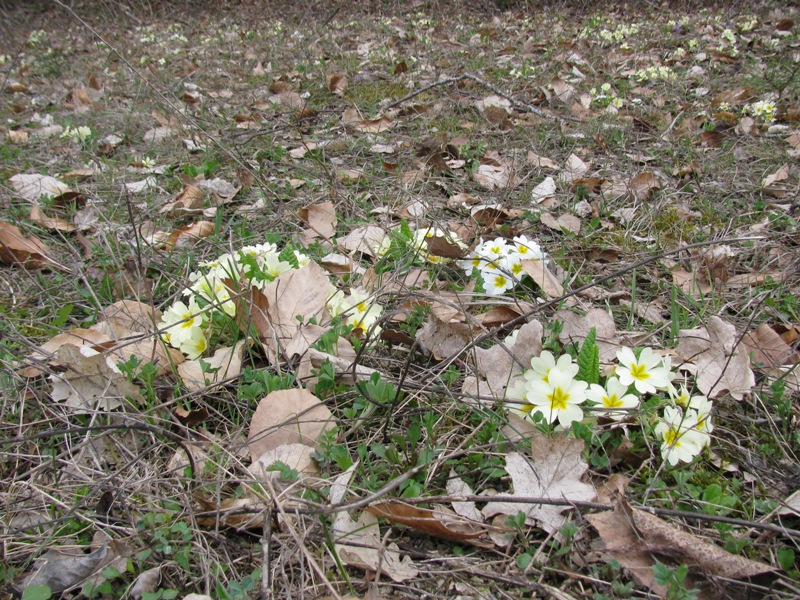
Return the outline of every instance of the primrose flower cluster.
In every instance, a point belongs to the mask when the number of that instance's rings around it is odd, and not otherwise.
[[[744,107],[744,111],[757,119],[767,123],[771,123],[775,120],[776,110],[776,106],[774,102],[767,100],[759,101],[749,104]]]
[[[543,351],[540,356],[531,358],[531,369],[525,371],[507,393],[509,399],[518,401],[510,410],[524,418],[532,419],[536,415],[550,424],[557,422],[565,429],[584,419],[583,404],[588,402],[603,417],[616,421],[631,420],[643,396],[665,392],[668,402],[653,432],[661,440],[661,455],[671,466],[681,462],[690,462],[710,443],[712,402],[702,395],[690,395],[685,385],[679,390],[672,384],[677,375],[671,369],[670,357],[660,357],[649,348],[644,348],[637,357],[632,349],[625,347],[616,352],[617,364],[612,375],[606,378],[605,385],[578,380],[579,367],[567,353],[557,358],[548,351]]]
[[[280,252],[273,242],[244,247],[222,255],[214,260],[200,263],[200,269],[190,274],[188,278],[191,283],[182,293],[184,299],[174,302],[163,314],[159,326],[164,341],[180,351],[190,359],[197,359],[206,352],[215,322],[236,317],[238,305],[235,300],[235,290],[240,287],[247,289],[253,286],[263,291],[267,285],[282,274],[308,266],[311,261],[308,256],[298,251],[285,248]],[[331,284],[327,308],[332,316],[345,315],[348,324],[365,333],[380,316],[383,310],[380,305],[368,302],[367,295],[353,289],[350,295],[345,295]]]
[[[86,126],[80,126],[73,129],[69,124],[66,127],[59,137],[64,138],[68,138],[77,142],[84,142],[92,135],[92,131],[90,127]]]
[[[537,259],[546,263],[547,259],[539,244],[523,235],[515,237],[510,242],[503,238],[485,241],[481,239],[478,245],[468,258],[459,261],[459,265],[470,275],[479,275],[483,282],[484,289],[488,295],[500,295],[516,286],[525,274],[522,263],[526,259]]]

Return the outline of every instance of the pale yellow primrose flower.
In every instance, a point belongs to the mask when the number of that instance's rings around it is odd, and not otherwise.
[[[349,297],[344,297],[344,292],[338,291],[328,300],[327,305],[328,310],[332,316],[346,315],[346,324],[353,326],[353,332],[361,332],[364,336],[371,330],[376,337],[382,329],[378,326],[372,327],[380,318],[384,308],[375,301],[370,301],[370,295],[357,289],[352,289]]]
[[[647,393],[655,394],[658,389],[667,390],[671,384],[668,370],[663,367],[661,357],[655,354],[651,348],[644,348],[638,359],[630,348],[624,347],[615,354],[620,364],[616,368],[616,374],[622,384],[626,386],[635,385],[637,391],[641,394]]]
[[[525,379],[531,383],[538,381],[547,383],[550,371],[557,367],[563,373],[572,378],[576,376],[579,370],[578,365],[574,363],[572,357],[567,354],[561,355],[557,361],[551,352],[545,350],[537,357],[531,357],[531,369],[524,372]]]
[[[195,360],[204,354],[208,346],[208,341],[204,330],[198,327],[193,329],[189,338],[185,339],[180,345],[179,350],[191,360]]]
[[[565,428],[570,426],[572,422],[583,420],[583,412],[579,406],[586,398],[587,383],[573,379],[570,375],[555,367],[548,372],[548,381],[534,381],[528,386],[527,401],[531,407],[523,406],[522,410],[531,414],[539,412],[549,424],[557,420]]]
[[[662,456],[669,464],[674,466],[679,462],[691,462],[701,451],[706,444],[703,434],[697,430],[697,415],[695,411],[690,409],[684,414],[678,407],[667,407],[661,420],[655,428],[655,434],[662,439],[661,452]]]
[[[628,412],[613,409],[636,409],[639,405],[639,398],[633,394],[627,394],[628,386],[622,385],[617,377],[611,377],[607,380],[605,388],[597,384],[591,384],[586,393],[587,399],[609,410],[601,413],[601,416],[607,417],[618,421],[628,416]]]
[[[188,306],[183,301],[176,301],[162,316],[161,322],[159,324],[159,329],[166,329],[166,332],[169,336],[169,344],[176,348],[180,348],[182,344],[196,335],[195,330],[201,331],[205,328],[207,316],[203,312],[194,299],[190,299]]]

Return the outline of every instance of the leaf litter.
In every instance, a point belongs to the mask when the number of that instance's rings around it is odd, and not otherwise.
[[[610,593],[612,581],[628,580],[642,593],[671,591],[656,579],[657,561],[690,568],[687,583],[709,598],[709,583],[763,577],[784,597],[792,597],[791,545],[796,539],[791,397],[797,393],[796,208],[797,99],[728,80],[750,66],[739,45],[779,72],[781,48],[795,48],[793,10],[755,7],[753,15],[730,14],[726,24],[700,12],[663,15],[674,43],[660,54],[638,42],[665,39],[662,21],[608,9],[599,21],[571,9],[495,13],[363,16],[355,6],[305,25],[213,22],[198,14],[179,24],[156,20],[107,39],[134,48],[155,88],[178,79],[177,107],[157,95],[125,124],[114,116],[129,102],[120,64],[105,63],[82,39],[77,22],[56,40],[45,26],[22,41],[27,62],[11,74],[5,136],[37,168],[12,160],[6,170],[13,198],[28,205],[0,222],[0,259],[9,273],[3,346],[10,422],[31,467],[6,469],[10,502],[29,489],[27,502],[55,498],[53,524],[2,533],[11,565],[27,571],[21,587],[45,585],[54,593],[91,581],[106,592],[116,586],[101,546],[55,525],[74,516],[113,535],[138,583],[152,593],[162,578],[188,592],[196,575],[185,561],[194,543],[211,552],[198,566],[222,597],[269,581],[278,596],[384,590],[387,577],[404,596],[461,594],[477,580],[494,594],[536,593],[543,578],[578,595]],[[510,393],[548,352],[575,354],[582,377],[608,380],[626,347],[660,346],[656,359],[680,369],[666,391],[614,421],[592,411],[570,429],[518,417]],[[700,450],[689,471],[661,465],[654,431],[665,425],[665,406],[705,425],[712,451]],[[472,248],[495,239],[509,245],[522,237],[539,242],[547,257],[465,266]],[[233,49],[229,66],[242,78],[215,79],[218,45]],[[265,545],[240,537],[249,558],[230,560],[229,539],[259,532]],[[457,554],[472,545],[471,559],[501,562],[494,579]],[[602,484],[626,473],[632,477],[619,497],[603,498]],[[106,472],[118,485],[108,507],[83,498],[107,497]],[[736,512],[727,532],[701,520]],[[761,469],[749,480],[735,466],[756,457]],[[187,331],[201,355],[190,360],[179,343]],[[686,532],[674,508],[680,507],[702,535]],[[458,76],[467,49],[480,68]],[[510,288],[488,280],[492,267],[512,279]],[[72,64],[42,68],[61,52],[76,58]],[[45,116],[33,111],[41,96],[55,100]],[[731,148],[735,170],[718,159]],[[48,440],[42,455],[26,442]],[[713,427],[702,407],[714,400]],[[223,577],[213,564],[237,565]],[[769,525],[774,537],[749,535]],[[337,289],[351,304],[332,304]],[[724,86],[706,79],[725,72]]]

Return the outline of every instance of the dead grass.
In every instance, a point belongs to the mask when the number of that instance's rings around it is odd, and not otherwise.
[[[158,378],[136,373],[144,401],[80,415],[52,398],[52,377],[70,369],[53,358],[30,358],[36,348],[61,331],[94,325],[116,300],[136,300],[165,311],[201,262],[264,239],[301,244],[307,227],[297,215],[302,207],[330,200],[338,217],[337,238],[367,223],[396,230],[402,215],[414,225],[456,230],[465,242],[524,234],[545,248],[567,293],[597,282],[578,296],[547,301],[533,283],[515,295],[544,326],[545,348],[566,348],[553,317],[557,309],[604,309],[616,322],[619,343],[674,350],[679,330],[705,326],[716,316],[736,327],[736,339],[766,323],[792,346],[787,366],[798,356],[791,333],[800,327],[797,178],[798,40],[795,9],[772,3],[725,6],[645,3],[636,9],[593,3],[515,3],[505,13],[493,3],[382,3],[369,9],[341,3],[141,3],[123,16],[121,3],[100,1],[60,7],[0,5],[4,142],[0,150],[1,219],[46,242],[62,269],[40,271],[5,265],[0,272],[0,348],[2,396],[0,438],[2,581],[6,595],[36,568],[34,561],[53,548],[109,549],[117,559],[83,595],[142,598],[131,586],[145,574],[159,577],[145,592],[205,593],[215,598],[443,598],[644,598],[658,595],[608,553],[593,517],[616,502],[614,495],[574,501],[565,528],[552,532],[507,516],[492,523],[511,532],[510,544],[473,547],[462,534],[443,539],[423,528],[381,521],[381,548],[393,542],[418,573],[395,580],[352,566],[335,539],[332,484],[350,462],[356,465],[344,499],[354,520],[369,503],[402,496],[417,507],[426,498],[518,493],[504,466],[510,452],[532,453],[541,432],[515,439],[502,401],[463,392],[465,380],[481,371],[479,356],[528,319],[473,331],[457,352],[425,353],[419,342],[383,341],[358,354],[357,364],[377,370],[399,392],[381,403],[359,386],[340,381],[322,397],[339,427],[317,450],[319,480],[260,480],[252,476],[246,435],[259,398],[259,374],[296,374],[299,358],[271,365],[260,343],[245,352],[245,373],[198,392],[186,391],[175,371]],[[662,398],[649,400],[624,432],[594,418],[574,435],[586,440],[584,481],[598,489],[624,475],[626,501],[738,557],[760,562],[765,572],[751,579],[710,575],[691,563],[688,583],[704,597],[798,597],[798,513],[777,514],[799,483],[796,389],[775,384],[768,365],[756,365],[756,383],[740,402],[725,394],[715,399],[713,443],[692,465],[666,466],[651,433]],[[450,263],[426,267],[430,285],[407,286],[400,268],[407,255],[376,285],[375,294],[395,318],[382,323],[415,339],[444,305],[475,318],[496,305],[494,297],[479,296],[463,311],[464,272]],[[204,217],[167,216],[159,210],[202,171],[242,186],[232,203],[218,205],[213,234],[192,247],[172,251],[147,242],[154,230],[168,232]],[[58,233],[31,221],[31,203],[16,192],[9,178],[22,172],[57,176],[88,165],[96,174],[69,182],[93,212],[82,232]],[[747,85],[757,100],[779,92],[775,125],[743,122],[742,103],[725,106],[711,100]],[[413,91],[468,71],[476,77],[436,86],[396,106],[390,130],[374,132],[343,125],[344,109],[356,109],[365,121]],[[553,161],[562,173],[572,154],[590,165],[577,182],[560,181],[542,207],[530,200],[533,189],[558,171],[531,163],[530,152]],[[498,165],[517,176],[519,184],[490,190],[475,177],[480,165]],[[673,541],[647,549],[650,557],[678,568],[689,556]],[[92,127],[87,143],[39,133],[50,124]],[[507,115],[475,108],[494,89],[518,103]],[[554,229],[542,214],[579,216],[580,234]],[[670,66],[675,79],[638,81],[634,72],[652,65]],[[497,204],[499,219],[478,216],[460,200],[468,195],[478,204]],[[606,110],[595,92],[606,82],[621,101],[617,112]],[[78,206],[43,203],[47,215],[74,219]],[[281,81],[314,111],[275,99]],[[701,294],[673,277],[683,271],[712,285]],[[331,93],[325,75],[337,72],[349,79],[343,95]],[[304,250],[318,261],[335,248],[318,239]],[[122,187],[153,175],[158,186],[138,194]],[[146,133],[167,123],[177,131],[161,141],[146,141]],[[368,283],[374,268],[339,280],[344,287]],[[650,172],[659,186],[643,191],[630,180]],[[788,178],[764,185],[784,164],[790,165]],[[673,584],[670,598],[692,598],[684,586]],[[640,29],[613,40],[616,28],[633,24]],[[753,285],[725,283],[751,274]],[[469,483],[469,492],[447,486],[455,481]],[[104,148],[110,133],[123,141]],[[205,148],[190,152],[186,138]],[[152,174],[145,157],[162,168]]]

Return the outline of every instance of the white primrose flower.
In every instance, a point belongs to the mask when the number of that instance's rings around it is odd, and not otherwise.
[[[500,270],[493,271],[489,270],[482,270],[481,273],[484,283],[484,287],[487,294],[494,296],[500,295],[512,288],[515,284],[515,282],[511,276]]]
[[[654,353],[651,348],[647,347],[643,349],[638,360],[630,347],[624,347],[615,354],[620,363],[616,368],[616,374],[622,384],[626,386],[635,385],[637,391],[641,394],[647,393],[655,394],[658,389],[667,390],[671,384],[668,370],[663,367],[662,358]]]
[[[532,383],[538,381],[548,382],[549,373],[555,368],[572,378],[576,376],[579,370],[578,366],[569,354],[564,354],[559,357],[557,361],[551,352],[545,350],[537,357],[531,357],[531,369],[524,372],[525,379]]]
[[[178,348],[187,340],[197,335],[195,330],[205,330],[207,316],[198,305],[196,301],[192,298],[187,306],[183,301],[176,301],[162,316],[159,328],[165,330],[165,338],[173,347]]]
[[[328,310],[332,316],[344,315],[346,319],[345,323],[352,326],[354,332],[365,335],[372,330],[374,336],[379,335],[381,330],[379,326],[373,327],[380,317],[383,311],[383,307],[375,301],[370,301],[370,295],[357,289],[352,289],[349,297],[345,297],[343,292],[338,291],[328,300],[327,305]]]
[[[221,276],[217,270],[213,270],[206,275],[202,276],[195,281],[193,285],[184,291],[184,295],[191,296],[197,295],[214,305],[214,309],[220,309],[230,317],[234,317],[236,313],[236,306],[230,295],[230,291],[224,283],[225,276]]]
[[[697,428],[697,415],[696,411],[689,409],[685,415],[679,407],[666,407],[660,422],[656,425],[655,434],[662,439],[661,452],[662,456],[669,464],[674,466],[679,462],[691,462],[702,450],[706,443],[705,437]]]
[[[583,420],[583,412],[579,406],[586,400],[587,383],[573,379],[571,375],[562,371],[555,366],[548,372],[548,381],[534,381],[527,386],[526,400],[528,404],[523,406],[522,410],[531,414],[539,412],[549,424],[557,421],[565,428],[570,426],[572,422]]]
[[[201,328],[198,327],[191,330],[191,335],[180,344],[179,350],[191,360],[195,360],[204,354],[208,346],[208,341],[205,331]]]
[[[615,410],[610,409],[636,409],[639,405],[639,398],[633,394],[628,394],[628,386],[622,385],[617,377],[611,377],[607,380],[605,388],[597,384],[591,384],[586,393],[587,399],[609,410],[600,414],[605,417],[618,421],[626,417],[629,413],[625,411]]]

